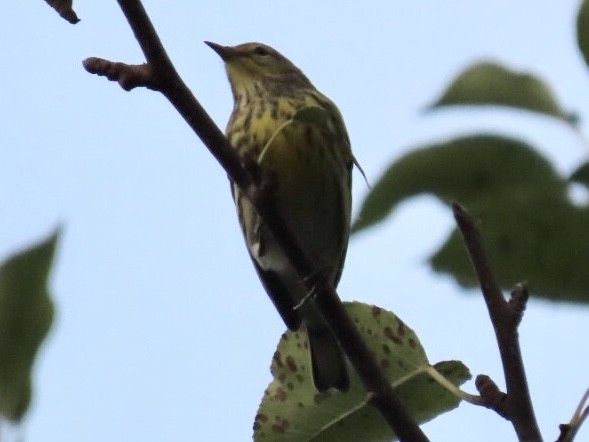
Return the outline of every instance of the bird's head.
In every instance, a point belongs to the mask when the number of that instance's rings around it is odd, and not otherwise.
[[[235,96],[245,92],[262,90],[268,93],[278,92],[290,89],[296,89],[312,87],[306,76],[289,60],[273,48],[260,43],[247,43],[234,46],[224,46],[210,42],[204,42],[209,46],[221,57],[225,64],[229,80]]]

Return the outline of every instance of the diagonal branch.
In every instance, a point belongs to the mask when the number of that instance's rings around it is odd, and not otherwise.
[[[321,280],[317,286],[316,278],[310,278],[314,271],[310,261],[292,234],[287,228],[273,204],[265,196],[264,187],[268,180],[256,165],[241,158],[196,99],[177,73],[165,51],[140,1],[136,0],[117,0],[134,32],[148,63],[146,68],[93,58],[84,61],[84,67],[90,72],[118,81],[126,89],[143,86],[159,91],[164,94],[223,167],[230,177],[250,200],[281,247],[309,291],[317,294],[311,299],[347,355],[360,376],[369,395],[371,404],[377,408],[397,435],[403,441],[423,442],[428,440],[407,411],[364,342],[357,328],[345,310],[333,286]]]
[[[487,406],[512,422],[519,440],[529,442],[542,440],[533,410],[519,343],[518,329],[528,298],[528,291],[525,285],[519,284],[512,291],[510,300],[506,301],[490,266],[483,244],[482,238],[476,222],[468,212],[459,204],[453,202],[452,206],[455,218],[469,253],[474,268],[477,275],[495,333],[503,366],[507,393],[502,393],[489,377],[477,376],[476,385]]]

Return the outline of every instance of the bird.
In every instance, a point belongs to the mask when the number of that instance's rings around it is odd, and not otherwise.
[[[302,71],[278,51],[262,43],[246,43],[235,46],[227,46],[205,41],[223,60],[233,96],[234,106],[226,128],[226,137],[242,157],[252,159],[272,177],[270,197],[281,217],[312,263],[313,269],[335,288],[341,278],[350,234],[352,169],[357,162],[352,153],[350,141],[341,113],[332,101],[316,89]],[[306,332],[310,351],[312,380],[317,391],[326,392],[331,388],[347,392],[350,383],[348,362],[340,346],[317,311],[307,302],[311,295],[251,203],[234,183],[230,183],[239,221],[248,251],[263,286],[289,330]],[[299,121],[297,114],[313,108],[322,116],[317,122]]]

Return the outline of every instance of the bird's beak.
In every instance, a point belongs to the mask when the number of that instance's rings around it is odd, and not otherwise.
[[[214,50],[222,59],[222,60],[226,62],[233,57],[236,53],[235,49],[229,46],[223,46],[213,42],[205,41],[205,45],[206,44]]]

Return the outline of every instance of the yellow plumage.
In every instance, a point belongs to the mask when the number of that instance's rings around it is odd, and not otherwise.
[[[351,171],[354,161],[342,117],[334,104],[314,88],[302,72],[287,59],[270,47],[257,43],[251,43],[230,47],[207,43],[222,57],[225,63],[234,98],[234,109],[227,127],[227,135],[230,142],[242,155],[248,155],[273,175],[271,194],[279,212],[291,231],[312,260],[316,273],[326,275],[334,286],[339,282],[347,248],[350,227],[351,207]],[[346,390],[349,384],[346,362],[337,343],[317,313],[305,303],[295,309],[307,295],[304,285],[269,232],[265,228],[254,208],[236,186],[232,189],[247,247],[264,287],[290,330],[306,329],[310,345],[314,383],[318,390],[323,391],[331,387]],[[309,107],[322,108],[327,116],[324,122],[317,124],[292,120],[298,110]]]

